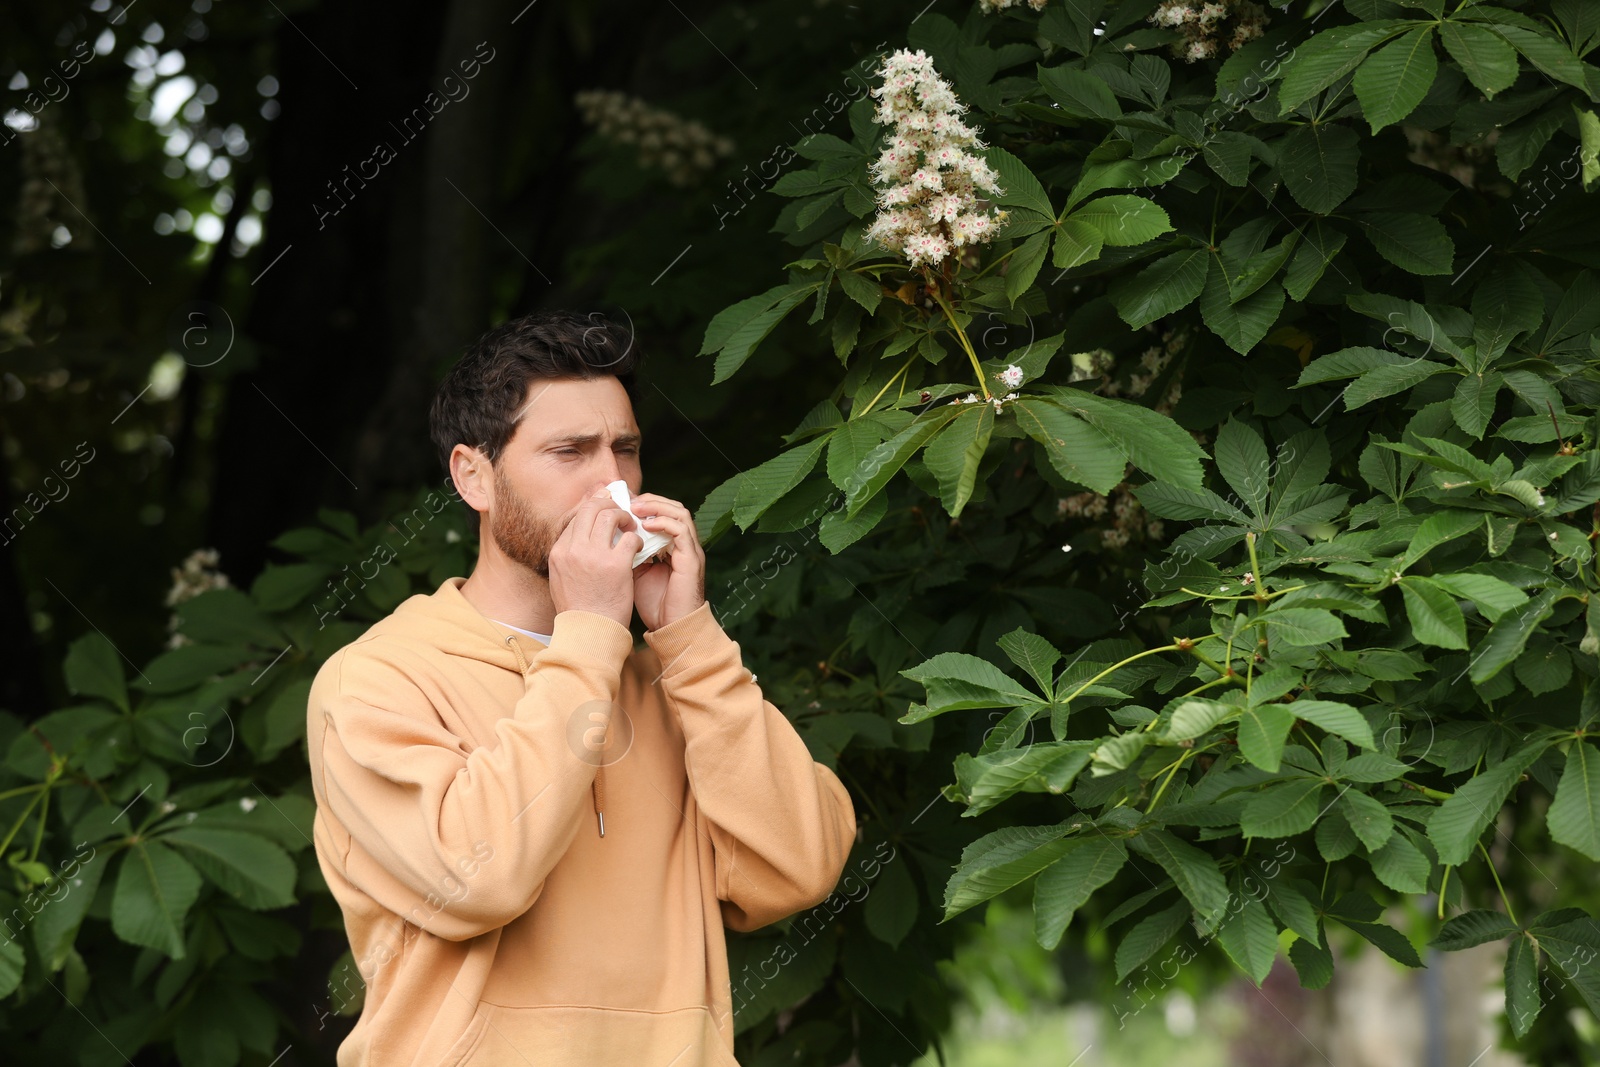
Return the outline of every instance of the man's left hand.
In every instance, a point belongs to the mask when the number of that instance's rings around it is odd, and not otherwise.
[[[654,494],[640,494],[631,497],[631,508],[641,521],[640,533],[661,532],[673,538],[668,562],[647,561],[634,570],[634,598],[636,608],[647,629],[656,630],[692,612],[705,602],[705,556],[692,515],[680,502]]]

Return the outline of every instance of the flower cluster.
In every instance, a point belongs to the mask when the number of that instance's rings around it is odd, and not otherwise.
[[[1004,210],[988,210],[988,202],[978,191],[999,197],[998,176],[984,158],[967,150],[984,147],[975,130],[959,118],[966,109],[923,51],[901,50],[890,55],[876,73],[883,83],[871,91],[880,100],[873,117],[879,124],[892,125],[885,150],[869,168],[878,191],[878,214],[865,235],[886,249],[904,254],[911,266],[938,265],[965,246],[990,240],[1008,215]]]
[[[1003,396],[991,396],[987,402],[992,403],[997,414],[1002,410],[1003,402],[1018,399],[1020,394],[1016,392],[1011,392]],[[978,396],[974,393],[969,393],[964,397],[951,399],[950,404],[985,403],[984,398]]]
[[[1022,0],[980,0],[980,10],[987,14],[991,14],[1010,7],[1017,6]],[[1028,5],[1035,11],[1041,11],[1048,0],[1027,0]]]
[[[1057,518],[1063,520],[1070,518],[1097,522],[1106,518],[1109,510],[1111,522],[1099,530],[1102,546],[1109,548],[1121,548],[1136,538],[1149,542],[1159,542],[1164,534],[1164,525],[1160,519],[1150,518],[1135,498],[1128,483],[1124,482],[1113,488],[1112,493],[1107,495],[1085,492],[1057,500]]]
[[[1115,358],[1108,352],[1100,350],[1093,365],[1101,379],[1097,392],[1107,396],[1123,395],[1132,398],[1142,397],[1175,356],[1185,348],[1189,340],[1188,330],[1182,328],[1161,333],[1161,344],[1150,347],[1141,354],[1137,367],[1122,384],[1113,374]],[[1155,406],[1155,411],[1169,415],[1182,395],[1181,383],[1175,378],[1161,399]]]
[[[1101,378],[1103,384],[1105,380],[1104,374],[1115,365],[1116,357],[1109,349],[1097,348],[1073,354],[1069,357],[1072,369],[1069,381],[1076,381],[1094,378]]]
[[[16,227],[12,243],[12,254],[21,256],[61,244],[60,234],[65,230],[77,249],[93,248],[95,235],[92,226],[78,227],[75,221],[83,218],[71,205],[88,203],[79,166],[57,126],[52,122],[43,122],[20,141],[22,180],[16,208]],[[74,226],[67,230],[62,220],[73,220]]]
[[[180,567],[171,568],[173,585],[166,598],[165,605],[171,607],[211,590],[230,588],[229,578],[218,569],[219,553],[213,547],[192,551]],[[176,648],[192,642],[184,635],[176,632],[179,622],[178,615],[172,614],[167,622],[170,635],[166,648]]]
[[[1163,3],[1148,17],[1148,21],[1178,30],[1182,38],[1172,45],[1172,55],[1190,62],[1217,57],[1223,43],[1232,51],[1261,36],[1264,27],[1270,20],[1265,8],[1252,0],[1173,0]]]
[[[616,90],[589,89],[574,93],[574,102],[586,121],[595,127],[600,135],[620,144],[637,146],[639,166],[663,170],[673,185],[690,186],[705,176],[720,158],[728,156],[735,147],[730,139],[715,134],[698,121],[688,120]]]
[[[170,607],[188,600],[212,589],[228,588],[230,584],[227,576],[218,570],[219,554],[213,547],[192,551],[180,567],[170,568],[174,583],[166,598],[166,605]]]
[[[1514,191],[1511,185],[1502,179],[1492,161],[1496,158],[1494,148],[1502,132],[1501,128],[1492,129],[1478,141],[1463,145],[1452,144],[1447,133],[1442,134],[1402,123],[1401,128],[1408,141],[1407,159],[1411,162],[1447,174],[1467,187],[1482,190],[1497,186],[1505,197],[1510,197]]]

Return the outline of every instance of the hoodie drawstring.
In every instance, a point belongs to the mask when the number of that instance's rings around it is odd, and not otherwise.
[[[605,833],[603,816],[604,776],[604,767],[602,763],[597,769],[597,773],[591,787],[594,808],[598,821],[599,835],[602,839]],[[507,634],[505,640],[515,653],[519,663],[520,672],[525,676],[529,668],[528,662],[515,638],[515,635]]]

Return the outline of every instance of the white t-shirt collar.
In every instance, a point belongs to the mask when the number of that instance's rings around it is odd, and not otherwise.
[[[496,620],[492,620],[498,624],[535,638],[548,645],[552,639],[552,635],[541,634]]]

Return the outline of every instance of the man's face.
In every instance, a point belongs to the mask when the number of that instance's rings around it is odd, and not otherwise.
[[[538,380],[531,383],[526,401],[511,437],[494,467],[494,488],[487,517],[489,534],[504,555],[548,580],[549,551],[585,498],[607,483],[622,478],[632,496],[641,487],[640,437],[627,394],[616,377],[607,378]]]

